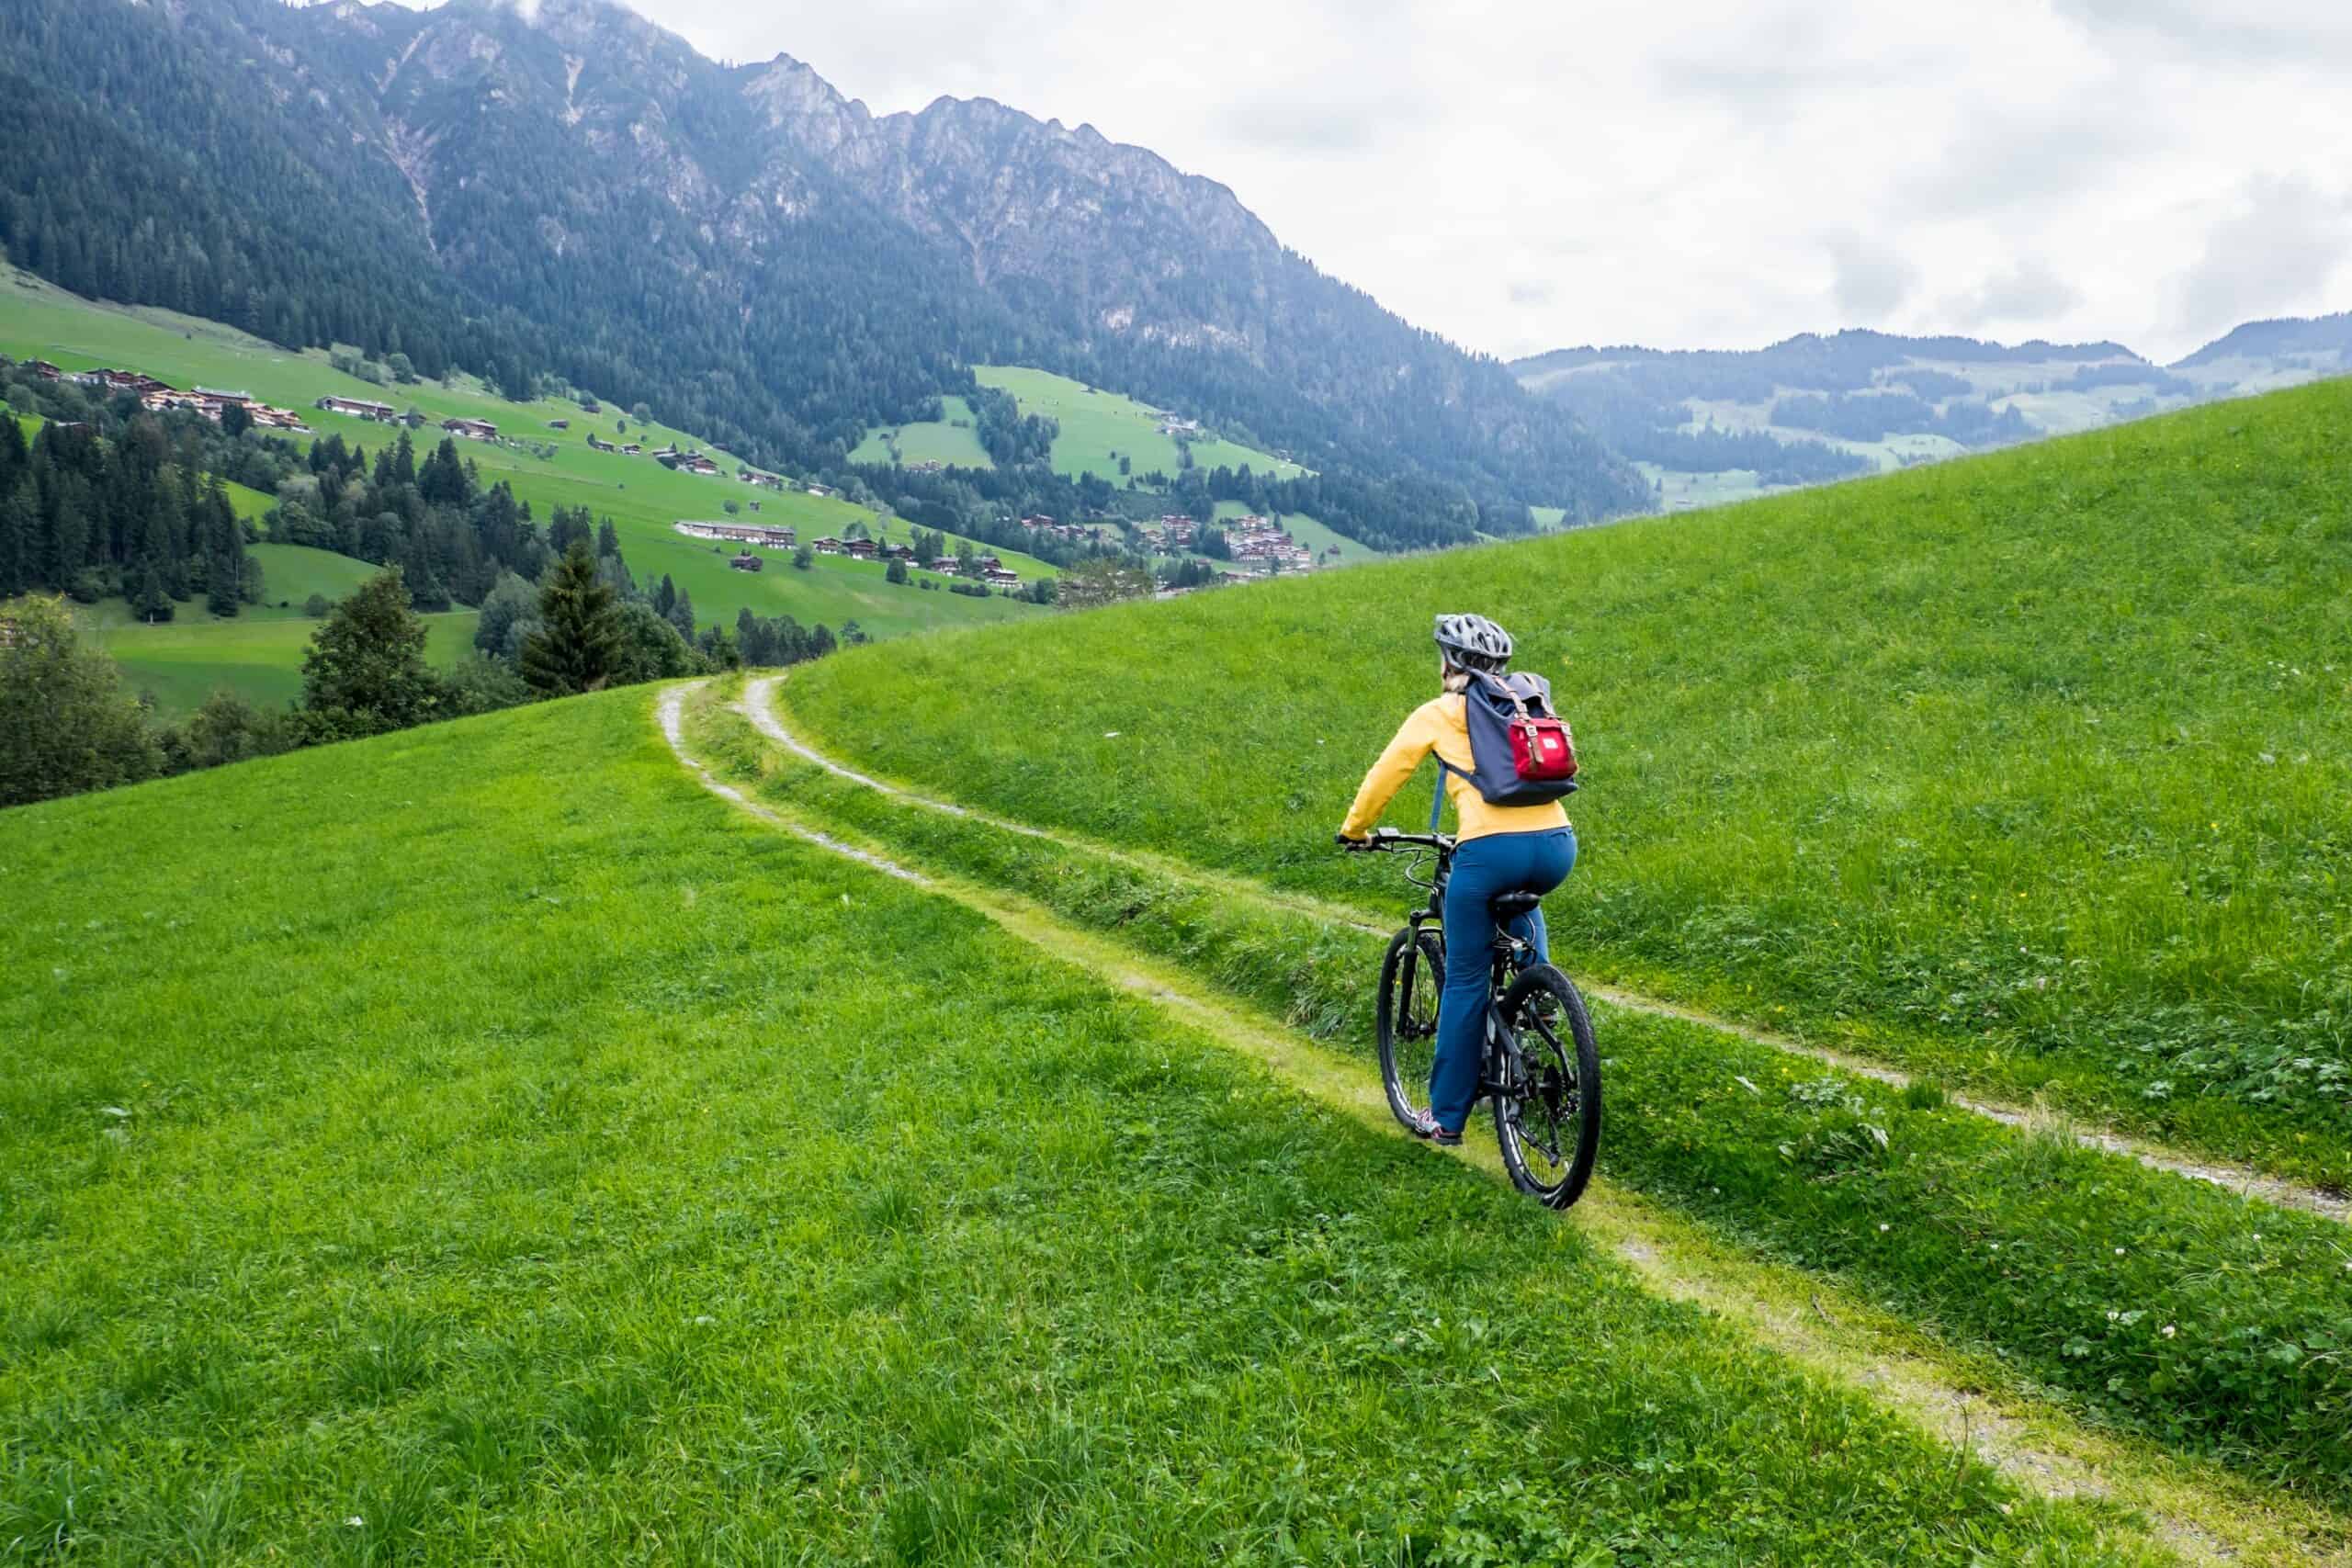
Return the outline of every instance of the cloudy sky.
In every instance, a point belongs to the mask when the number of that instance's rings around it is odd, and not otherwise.
[[[2352,4],[2345,0],[1993,0],[1895,6],[1882,0],[869,0],[747,6],[740,0],[631,0],[638,9],[720,59],[797,55],[877,112],[918,107],[938,95],[982,96],[1155,149],[1183,169],[1225,181],[1289,243],[1419,324],[1501,355],[1586,342],[1750,347],[1796,331],[1860,325],[2004,337],[2114,338],[2168,360],[2247,318],[2352,310]]]

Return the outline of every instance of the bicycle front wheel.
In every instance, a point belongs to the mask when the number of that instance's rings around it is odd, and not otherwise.
[[[1566,1209],[1582,1195],[1592,1171],[1601,1130],[1601,1090],[1597,1046],[1585,1002],[1574,984],[1558,969],[1542,964],[1523,973],[1507,992],[1500,1013],[1516,1041],[1518,1060],[1509,1095],[1497,1097],[1497,1129],[1505,1165],[1515,1185],[1555,1209]]]
[[[1408,927],[1393,938],[1383,964],[1377,1010],[1377,1038],[1380,1064],[1389,1105],[1399,1122],[1412,1128],[1428,1111],[1429,1090],[1435,1047],[1439,1002],[1443,982],[1444,963],[1442,941],[1435,932]]]

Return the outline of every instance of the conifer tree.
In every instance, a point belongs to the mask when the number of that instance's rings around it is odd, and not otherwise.
[[[668,617],[683,637],[691,641],[695,637],[695,622],[690,594],[682,588],[677,593],[675,601],[668,614]]]
[[[377,734],[427,721],[443,710],[443,684],[423,660],[427,628],[410,608],[410,594],[401,572],[396,567],[380,573],[344,600],[316,633],[303,664],[305,720],[317,739],[329,739]]]
[[[525,641],[520,659],[523,678],[535,690],[552,696],[601,690],[611,678],[620,656],[618,616],[614,592],[600,581],[586,538],[575,538],[542,589],[538,609],[539,629]]]
[[[240,612],[245,561],[242,526],[219,479],[214,479],[202,503],[207,522],[208,606],[216,616],[233,617]]]

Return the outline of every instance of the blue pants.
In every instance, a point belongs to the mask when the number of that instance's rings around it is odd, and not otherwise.
[[[1572,828],[1490,835],[1461,843],[1454,855],[1442,908],[1446,963],[1430,1093],[1430,1110],[1448,1133],[1461,1132],[1477,1089],[1489,996],[1489,978],[1496,929],[1489,905],[1496,895],[1515,890],[1546,894],[1559,886],[1574,867],[1577,846]],[[1512,932],[1548,961],[1547,934],[1541,910],[1515,920]]]

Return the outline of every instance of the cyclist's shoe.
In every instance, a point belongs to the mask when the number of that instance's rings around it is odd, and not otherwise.
[[[1432,1113],[1423,1111],[1416,1113],[1415,1118],[1408,1123],[1408,1129],[1416,1136],[1434,1143],[1442,1146],[1457,1146],[1463,1142],[1460,1133],[1449,1133],[1443,1129]]]

